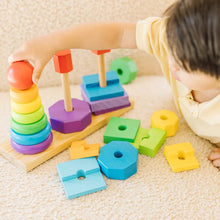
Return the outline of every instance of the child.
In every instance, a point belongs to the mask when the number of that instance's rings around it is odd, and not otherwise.
[[[193,131],[198,135],[209,140],[220,147],[220,37],[220,0],[179,0],[167,9],[162,18],[156,17],[150,17],[136,24],[128,23],[93,23],[80,25],[28,41],[19,49],[12,54],[9,58],[9,62],[21,60],[28,60],[32,62],[34,66],[34,70],[33,81],[37,83],[43,69],[47,63],[57,51],[72,48],[77,48],[93,50],[98,50],[120,48],[131,48],[143,50],[155,56],[158,60],[166,77],[172,88],[176,105]],[[209,156],[214,165],[220,169],[220,149],[215,148]]]

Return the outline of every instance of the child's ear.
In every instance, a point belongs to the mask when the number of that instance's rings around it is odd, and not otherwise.
[[[175,72],[174,73],[179,71],[180,69],[179,65],[177,63],[174,59],[173,57],[169,57],[168,60],[169,58],[169,67],[171,72]]]

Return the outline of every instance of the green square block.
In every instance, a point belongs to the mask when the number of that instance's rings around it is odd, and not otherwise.
[[[140,126],[140,120],[123,118],[115,117],[111,117],[108,124],[104,134],[104,143],[108,143],[112,141],[123,141],[134,142],[135,139]]]
[[[161,129],[155,128],[154,127],[149,130],[142,128],[140,128],[134,143],[132,144],[138,149],[139,153],[152,157],[154,157],[158,151],[165,141],[166,139],[166,131]]]
[[[139,148],[143,138],[149,137],[148,136],[149,129],[142,128],[140,127],[137,134],[134,142],[130,144],[132,144],[139,152]]]

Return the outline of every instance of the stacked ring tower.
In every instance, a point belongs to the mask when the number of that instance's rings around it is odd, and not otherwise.
[[[42,104],[37,85],[33,84],[32,77],[33,72],[33,68],[31,64],[25,61],[19,61],[11,64],[7,72],[8,80],[11,86],[10,90],[11,102],[11,130],[10,128],[11,143],[12,147],[18,152],[24,154],[35,154],[43,151],[49,147],[53,139],[53,136],[51,131],[51,127],[48,121]]]

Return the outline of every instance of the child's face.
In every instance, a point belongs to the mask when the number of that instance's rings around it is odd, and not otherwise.
[[[173,57],[169,57],[169,65],[170,71],[173,77],[177,80],[184,84],[187,88],[192,89],[190,90],[203,91],[213,89],[220,89],[220,80],[217,80],[216,78],[209,75],[205,74],[201,72],[197,72],[189,73],[179,67],[179,66],[175,61]]]

